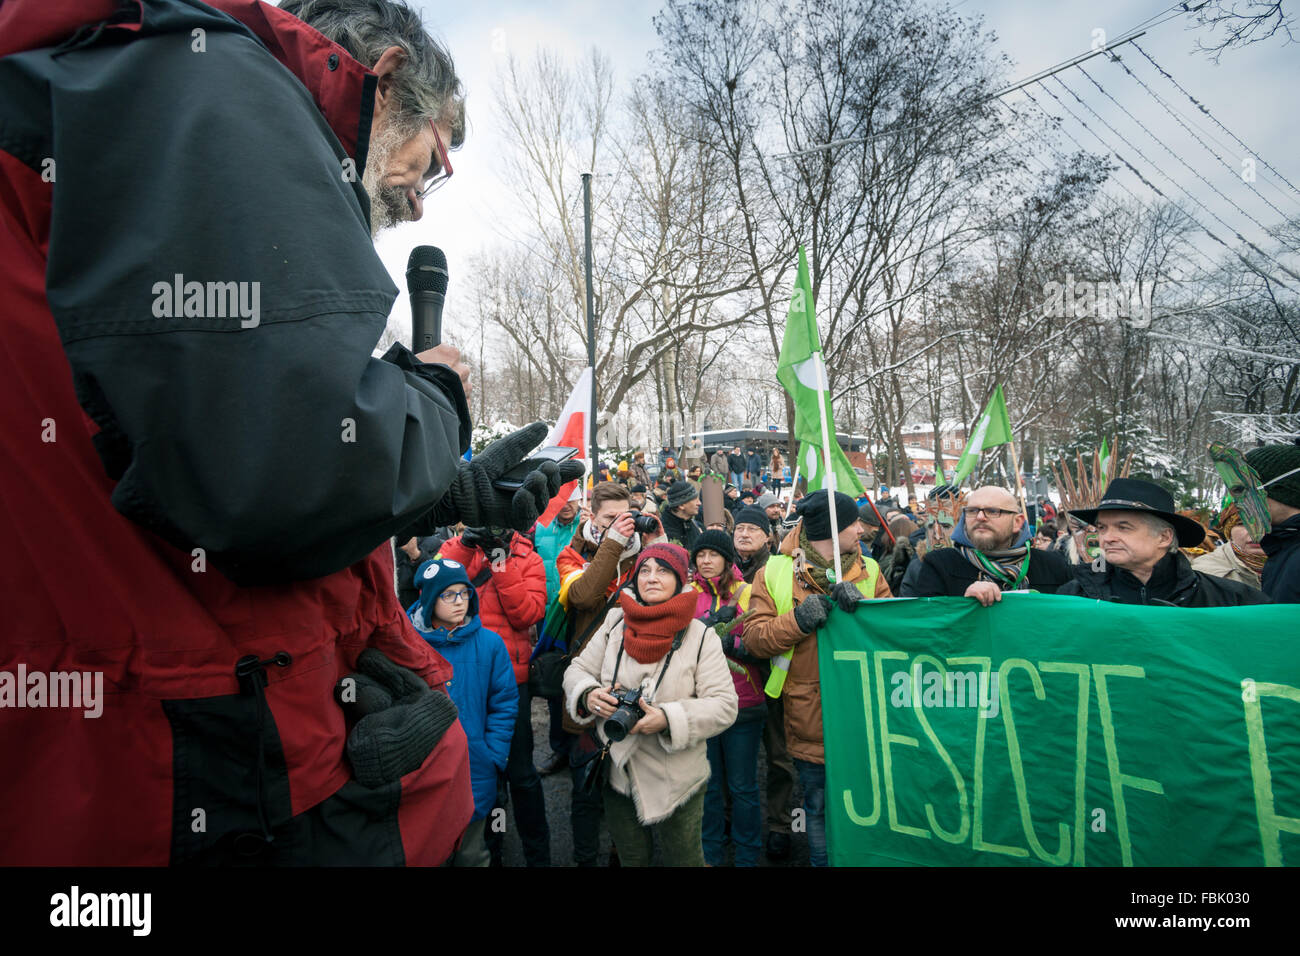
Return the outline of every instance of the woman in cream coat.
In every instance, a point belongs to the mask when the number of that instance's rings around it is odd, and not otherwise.
[[[688,554],[675,544],[657,544],[645,549],[638,559],[630,587],[621,593],[619,602],[567,670],[563,682],[568,713],[581,724],[595,724],[600,741],[607,741],[602,728],[617,706],[613,688],[641,688],[643,714],[624,738],[610,745],[604,795],[606,821],[623,866],[650,866],[653,849],[652,834],[657,836],[667,866],[703,866],[701,835],[704,797],[710,773],[705,741],[731,726],[737,714],[737,695],[716,633],[694,617],[697,593],[687,586]]]

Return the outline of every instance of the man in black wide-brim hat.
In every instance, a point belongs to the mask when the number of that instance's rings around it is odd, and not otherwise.
[[[1109,483],[1097,508],[1071,512],[1082,521],[1096,526],[1105,567],[1100,571],[1093,571],[1090,565],[1077,566],[1075,578],[1061,586],[1056,593],[1134,604],[1151,604],[1187,607],[1215,607],[1272,602],[1263,594],[1245,585],[1193,570],[1179,547],[1193,547],[1203,542],[1205,531],[1198,523],[1175,513],[1172,495],[1156,484],[1138,479],[1118,478]]]

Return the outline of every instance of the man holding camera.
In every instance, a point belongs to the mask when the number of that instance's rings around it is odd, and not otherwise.
[[[618,591],[630,581],[636,558],[642,548],[663,535],[654,516],[632,513],[629,489],[616,483],[602,481],[592,490],[591,503],[592,519],[580,526],[570,546],[562,551],[557,561],[561,581],[559,599],[568,611],[570,636],[568,650],[571,657],[576,658],[617,599]],[[571,816],[575,863],[580,866],[595,866],[597,861],[602,802],[600,796],[583,793],[580,771],[574,768]],[[572,743],[583,729],[565,714],[563,723]]]
[[[546,605],[546,574],[542,559],[527,536],[506,528],[467,528],[463,534],[447,540],[439,554],[439,559],[451,559],[463,565],[478,595],[479,615],[485,627],[501,636],[508,650],[518,690],[518,710],[506,771],[510,794],[527,866],[550,866],[549,830],[541,781],[533,762],[533,739],[528,679],[534,626],[543,619]],[[489,827],[485,836],[495,866],[501,863],[501,832]]]

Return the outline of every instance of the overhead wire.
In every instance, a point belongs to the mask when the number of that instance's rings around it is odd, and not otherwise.
[[[1226,195],[1159,137],[1145,124],[1120,103],[1094,78],[1081,65],[1077,69],[1110,101],[1151,139],[1218,196],[1261,229],[1266,234],[1271,235],[1269,228]],[[1056,77],[1057,82],[1064,85],[1060,78]],[[1278,211],[1285,219],[1286,215]]]

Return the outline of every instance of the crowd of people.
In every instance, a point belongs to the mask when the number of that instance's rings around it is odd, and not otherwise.
[[[790,858],[796,780],[812,866],[826,866],[825,775],[816,635],[835,606],[852,613],[863,601],[889,597],[965,597],[989,607],[1009,591],[1032,591],[1132,603],[1199,607],[1300,601],[1300,444],[1259,447],[1246,456],[1263,482],[1272,530],[1259,541],[1252,540],[1233,502],[1208,521],[1176,510],[1170,493],[1154,482],[1124,476],[1111,480],[1090,507],[1057,508],[1044,497],[1030,522],[1022,501],[1006,488],[939,486],[924,500],[901,505],[884,491],[878,500],[836,492],[833,513],[827,491],[779,496],[762,484],[765,471],[733,471],[724,450],[675,478],[675,456],[665,452],[651,482],[642,453],[605,468],[586,499],[577,489],[552,521],[527,533],[468,528],[445,539],[397,541],[399,576],[416,628],[441,650],[501,634],[494,656],[472,656],[474,670],[449,692],[470,714],[476,817],[456,862],[487,864],[501,859],[500,839],[480,847],[483,817],[510,799],[528,865],[550,864],[549,833],[538,777],[569,769],[574,864],[598,865],[602,817],[609,830],[611,865],[648,865],[657,858],[667,865],[751,866]],[[528,652],[544,629],[565,651],[562,690],[549,696],[548,757],[533,769]],[[701,506],[709,482],[723,489],[712,510]],[[759,781],[760,750],[765,750],[766,779]]]

